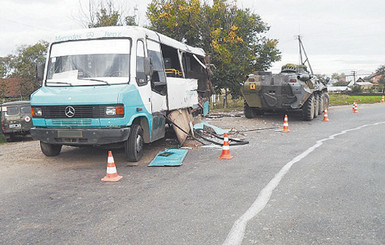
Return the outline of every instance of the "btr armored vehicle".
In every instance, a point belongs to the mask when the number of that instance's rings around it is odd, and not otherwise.
[[[300,37],[298,37],[300,47],[301,65],[287,64],[282,67],[280,74],[271,74],[273,72],[257,71],[249,75],[246,81],[241,88],[241,92],[245,98],[244,105],[244,114],[248,119],[265,112],[284,111],[302,111],[303,119],[309,121],[321,114],[325,107],[329,106],[329,97],[326,85],[329,80],[321,81],[314,75],[307,57],[302,63],[302,50],[306,56]],[[307,63],[310,69],[309,71],[305,63]]]
[[[302,65],[296,65],[288,64],[282,67],[281,73],[277,74],[273,74],[270,72],[264,72],[258,71],[248,76],[247,80],[242,86],[241,91],[245,99],[244,106],[244,114],[248,119],[265,112],[274,111],[289,111],[302,110],[303,115],[303,119],[309,121],[321,114],[324,108],[328,107],[329,101],[326,85],[308,72],[306,66]]]

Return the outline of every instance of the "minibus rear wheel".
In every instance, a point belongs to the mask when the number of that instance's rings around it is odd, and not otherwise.
[[[59,155],[62,148],[62,145],[52,144],[45,143],[41,141],[40,142],[41,151],[42,151],[44,155],[49,156],[55,156]]]
[[[136,162],[140,160],[142,158],[143,154],[143,144],[144,146],[143,130],[140,125],[135,124],[131,126],[131,130],[130,135],[128,139],[125,143],[124,145],[125,151],[125,155],[127,160],[132,162]]]

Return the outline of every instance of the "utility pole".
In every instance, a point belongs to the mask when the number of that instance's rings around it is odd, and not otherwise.
[[[310,70],[312,76],[313,75],[314,75],[312,68],[310,64],[310,62],[306,53],[304,46],[302,42],[300,34],[299,36],[298,34],[297,38],[299,42],[299,49],[301,65],[305,65],[307,63],[308,66]],[[306,59],[304,61],[302,55],[304,54],[304,55]],[[302,53],[303,50],[303,54]]]
[[[356,71],[352,71],[353,79],[353,85],[357,84],[356,83],[356,78],[355,80],[356,76]]]

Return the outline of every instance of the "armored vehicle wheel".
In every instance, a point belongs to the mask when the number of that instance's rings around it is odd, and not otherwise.
[[[41,141],[40,142],[41,152],[42,150],[43,154],[50,157],[51,156],[55,156],[59,155],[62,148],[62,145],[51,144],[45,143]]]
[[[244,104],[244,114],[246,118],[252,118],[256,116],[255,111],[253,108],[249,107],[249,106],[246,101],[245,99]]]
[[[318,115],[321,115],[323,113],[324,109],[323,97],[322,94],[318,94],[318,98],[319,102],[318,105],[319,103]]]
[[[314,96],[314,118],[318,118],[317,117],[319,114],[319,106],[320,102],[319,99],[320,95],[317,93],[315,93]]]
[[[304,105],[303,108],[303,120],[310,121],[314,119],[314,109],[315,111],[314,95],[312,94],[307,100]]]
[[[329,95],[327,92],[322,94],[323,106],[327,108],[329,107]]]
[[[143,130],[140,125],[135,124],[131,126],[131,130],[130,135],[128,139],[125,143],[124,145],[126,160],[130,161],[135,162],[139,161],[142,158],[143,154],[143,144],[144,146]]]

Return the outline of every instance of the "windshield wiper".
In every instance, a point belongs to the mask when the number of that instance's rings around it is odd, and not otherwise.
[[[46,84],[50,83],[55,84],[63,84],[71,86],[74,86],[70,83],[66,82],[59,82],[47,81]]]
[[[110,85],[107,81],[99,79],[91,78],[77,78],[80,80],[85,80],[99,82],[109,85]]]

